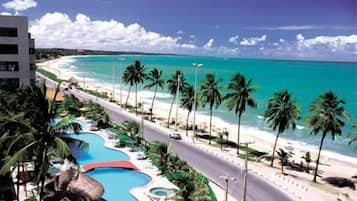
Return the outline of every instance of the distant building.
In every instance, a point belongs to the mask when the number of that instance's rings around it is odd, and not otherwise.
[[[35,83],[35,58],[34,39],[31,39],[31,35],[28,32],[28,18],[23,16],[0,16],[0,88],[8,87],[15,88],[21,85],[27,85]]]

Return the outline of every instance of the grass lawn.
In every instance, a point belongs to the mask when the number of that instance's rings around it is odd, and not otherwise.
[[[56,77],[58,76],[53,73],[43,69],[37,69],[37,72],[47,77],[52,80],[58,82],[65,81],[67,80],[58,79],[60,78]]]

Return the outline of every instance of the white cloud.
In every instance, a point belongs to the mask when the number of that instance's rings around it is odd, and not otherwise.
[[[1,12],[0,15],[8,16],[13,15],[11,13],[7,12]]]
[[[238,43],[239,35],[235,35],[235,36],[230,37],[228,41],[231,43],[235,44],[236,46]]]
[[[279,40],[280,43],[284,43],[285,41],[285,39],[281,38]]]
[[[193,34],[192,33],[189,37],[192,39],[195,39],[197,37]]]
[[[260,30],[277,31],[289,31],[308,30],[319,30],[324,29],[343,30],[353,30],[357,29],[357,27],[353,26],[331,25],[333,26],[329,25],[288,25],[286,26],[275,26],[251,27],[246,27],[246,29]]]
[[[264,46],[265,48],[262,54],[268,57],[273,58],[287,58],[294,59],[298,58],[301,59],[322,60],[345,61],[357,61],[356,55],[357,49],[357,34],[348,35],[328,36],[319,36],[307,38],[301,34],[296,34],[296,41],[284,41],[283,43],[279,43],[279,45],[271,44],[271,46]]]
[[[214,40],[212,37],[210,40],[209,38],[209,40],[203,47],[203,48],[207,48],[205,49],[210,48],[213,46]]]
[[[70,48],[93,49],[112,50],[135,51],[157,52],[174,53],[181,53],[194,50],[200,48],[193,44],[179,43],[180,37],[166,36],[156,32],[148,31],[143,27],[137,23],[126,25],[118,21],[114,20],[103,21],[99,20],[93,20],[83,14],[78,14],[73,21],[66,13],[53,12],[55,13],[48,13],[33,22],[30,26],[30,32],[36,40],[36,45],[39,47],[55,47]]]
[[[240,45],[252,46],[256,45],[261,42],[263,42],[267,39],[267,35],[263,34],[265,35],[263,35],[260,37],[244,38],[241,40]]]
[[[296,39],[299,41],[303,41],[304,40],[304,36],[300,33],[296,35]]]
[[[26,10],[30,8],[35,7],[37,6],[37,2],[34,0],[11,0],[13,1],[9,1],[2,4],[3,7],[8,10],[14,10],[16,14],[19,14],[19,12]]]
[[[328,49],[333,52],[342,51],[352,51],[357,50],[357,35],[351,35],[347,36],[343,35],[337,36],[318,36],[313,38],[307,39],[306,39],[301,35],[299,38],[297,35],[298,42],[298,46],[301,48],[307,48],[312,49],[310,48]]]
[[[176,34],[181,35],[183,35],[185,32],[182,30],[178,30],[176,33]]]

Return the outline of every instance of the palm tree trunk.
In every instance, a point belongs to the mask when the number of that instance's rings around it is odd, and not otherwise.
[[[238,119],[238,126],[237,141],[237,155],[239,155],[240,141],[240,127],[241,117],[239,114]]]
[[[47,159],[47,153],[48,149],[46,145],[44,145],[44,150],[40,166],[41,169],[40,176],[41,174],[40,178],[41,182],[40,193],[39,201],[42,201],[43,200],[44,184],[45,186],[46,174],[48,172],[43,172],[44,169],[46,169],[42,167]]]
[[[280,133],[281,132],[278,132],[276,137],[273,149],[272,157],[270,166],[273,167],[275,152],[277,143]]]
[[[210,108],[210,116],[209,131],[209,144],[211,144],[211,135],[212,121],[212,108]]]
[[[188,111],[186,121],[186,136],[188,136],[188,125],[189,119],[190,111]]]
[[[128,93],[125,104],[125,107],[127,107],[128,101],[131,91],[131,89],[132,85],[130,85]]]
[[[157,84],[155,87],[155,90],[151,105],[151,115],[150,113],[151,116],[150,118],[152,122],[153,118],[153,110],[154,102],[156,97],[157,89]]]
[[[324,132],[322,136],[319,148],[318,156],[316,161],[316,165],[314,173],[313,182],[317,183],[315,182],[317,182],[318,166],[319,166],[320,155],[323,145],[324,139],[326,135],[326,132]]]
[[[281,171],[283,175],[285,175],[284,172],[284,166],[282,160],[281,163]]]
[[[135,112],[137,116],[138,114],[137,101],[137,83],[135,83]]]
[[[176,97],[175,95],[171,104],[169,112],[168,118],[167,122],[168,120],[167,124],[167,128],[171,127],[170,126],[170,119],[173,106],[174,101],[175,102]]]

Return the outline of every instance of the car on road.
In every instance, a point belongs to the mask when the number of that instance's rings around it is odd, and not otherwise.
[[[182,139],[181,135],[178,133],[170,133],[169,136],[171,139],[174,139],[178,140]]]

